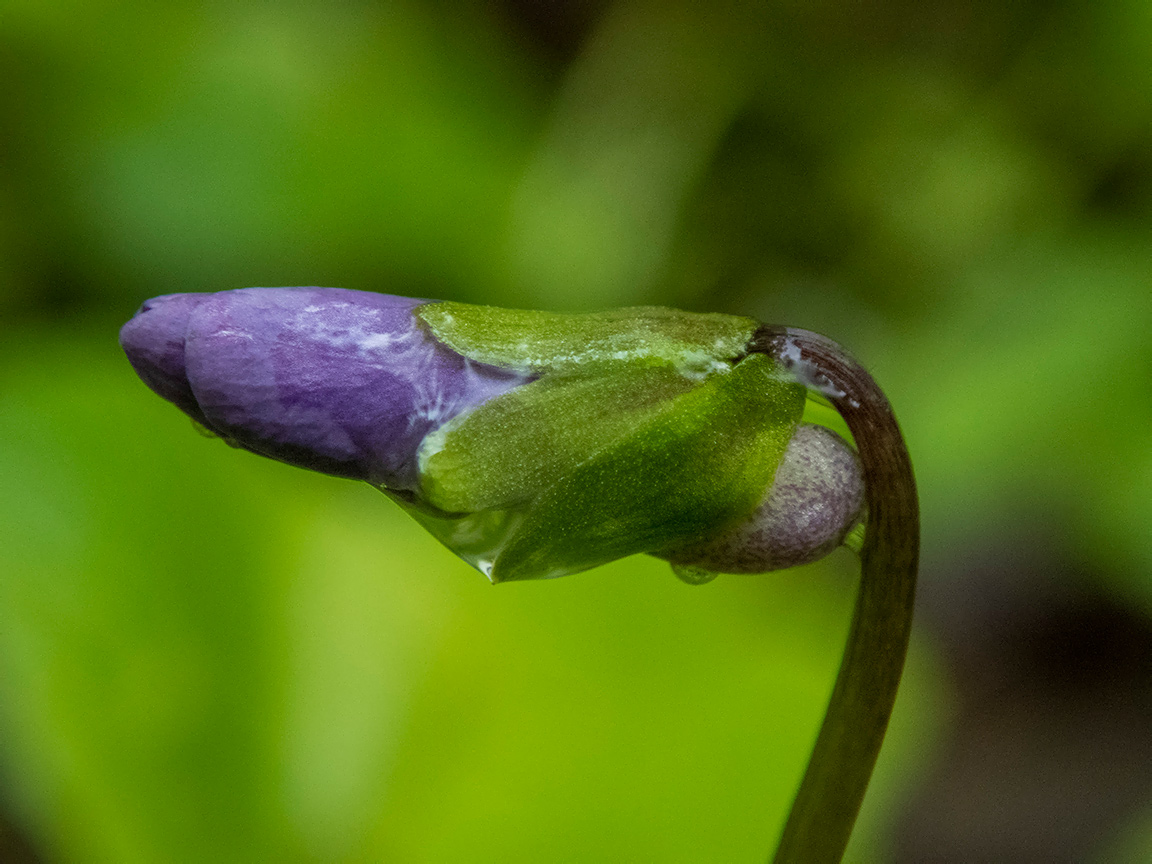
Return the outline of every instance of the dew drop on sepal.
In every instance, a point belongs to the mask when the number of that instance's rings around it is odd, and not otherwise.
[[[682,581],[691,585],[701,585],[713,581],[719,574],[716,572],[695,566],[679,564],[672,564],[671,568],[674,574]]]

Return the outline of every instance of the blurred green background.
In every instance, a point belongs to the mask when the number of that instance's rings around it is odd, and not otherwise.
[[[0,860],[26,862],[733,862],[761,860],[774,845],[830,691],[853,601],[856,563],[845,551],[811,568],[687,587],[656,559],[635,558],[563,580],[490,586],[369,487],[304,473],[207,440],[136,379],[116,344],[117,327],[153,294],[259,285],[328,285],[519,307],[577,310],[646,303],[743,314],[827,332],[860,356],[891,395],[921,482],[925,538],[918,625],[897,713],[848,858],[856,862],[1152,861],[1152,4],[1146,0],[699,3],[586,0],[222,3],[5,0],[0,5]]]

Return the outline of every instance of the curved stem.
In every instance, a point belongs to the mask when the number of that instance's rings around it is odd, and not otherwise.
[[[834,864],[841,860],[867,787],[886,730],[900,680],[910,634],[919,550],[919,515],[916,488],[908,452],[889,403],[870,375],[835,342],[804,329],[762,326],[749,343],[749,351],[768,354],[792,372],[800,382],[823,393],[841,413],[855,438],[864,471],[867,526],[861,557],[861,581],[847,645],[825,718],[774,858],[775,864]]]

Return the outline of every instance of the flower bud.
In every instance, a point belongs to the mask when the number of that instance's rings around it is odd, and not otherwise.
[[[149,300],[121,330],[120,341],[138,375],[159,395],[171,401],[211,431],[244,448],[298,466],[401,490],[418,489],[415,454],[427,433],[466,409],[528,381],[528,375],[472,362],[434,340],[413,313],[421,300],[333,288],[251,288],[210,294],[175,294]]]
[[[211,431],[239,446],[294,465],[370,482],[395,499],[447,546],[496,581],[563,576],[638,552],[657,554],[684,568],[752,572],[812,560],[841,542],[861,511],[859,470],[852,448],[826,430],[800,424],[806,389],[771,357],[747,350],[757,323],[749,319],[646,307],[583,315],[528,312],[413,299],[330,288],[252,288],[209,294],[172,294],[147,301],[121,331],[121,343],[143,381]]]

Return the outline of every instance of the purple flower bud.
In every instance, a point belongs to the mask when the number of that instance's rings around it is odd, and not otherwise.
[[[332,288],[252,288],[208,294],[175,294],[150,299],[120,331],[121,344],[145,384],[227,442],[294,465],[371,483],[388,492],[448,547],[496,581],[565,575],[638,551],[666,558],[685,581],[702,581],[717,572],[760,572],[812,561],[837,547],[861,517],[863,482],[856,451],[827,429],[803,425],[804,388],[779,362],[747,348],[757,326],[751,319],[645,307],[581,315],[494,309]]]
[[[212,431],[249,450],[295,465],[398,490],[417,489],[416,452],[426,435],[460,413],[531,380],[530,376],[471,361],[436,341],[413,313],[426,301],[343,289],[311,288],[252,288],[208,294],[174,294],[148,300],[120,332],[120,342],[135,370],[148,386]]]

